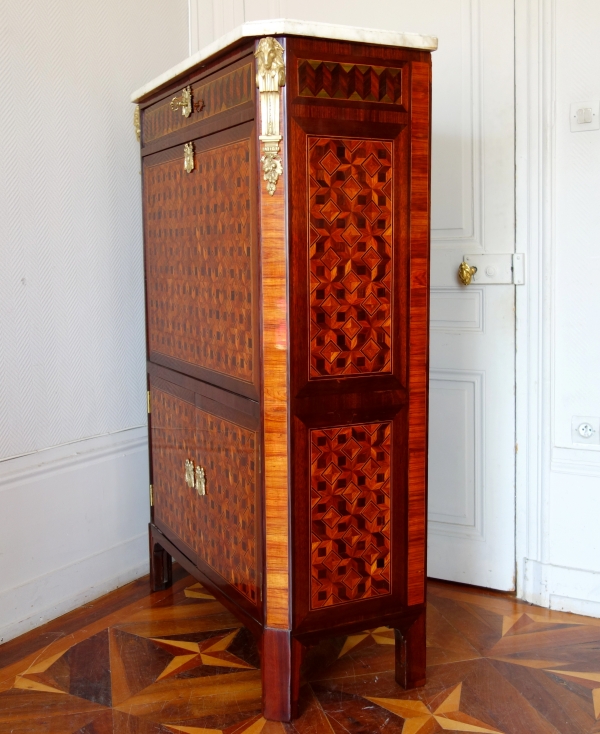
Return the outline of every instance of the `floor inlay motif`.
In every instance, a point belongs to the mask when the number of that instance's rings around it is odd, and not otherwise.
[[[394,682],[394,631],[382,626],[340,639],[327,640],[307,653],[303,671],[300,718],[289,725],[266,721],[261,714],[260,662],[256,643],[248,631],[201,585],[179,570],[173,589],[145,596],[138,582],[105,598],[105,614],[84,608],[0,648],[0,732],[8,734],[326,734],[429,734],[448,731],[499,734],[600,734],[600,620],[537,608],[503,595],[437,582],[429,584],[427,686],[406,692]]]

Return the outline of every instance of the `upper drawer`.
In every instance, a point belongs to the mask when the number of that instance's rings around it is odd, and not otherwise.
[[[214,74],[191,83],[191,104],[186,110],[182,97],[184,91],[187,87],[184,82],[180,90],[144,109],[141,120],[143,145],[147,145],[167,135],[235,108],[253,100],[253,59],[249,57]]]

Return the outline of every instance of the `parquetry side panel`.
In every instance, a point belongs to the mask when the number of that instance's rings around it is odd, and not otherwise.
[[[144,187],[146,215],[146,262],[149,350],[251,383],[254,375],[253,313],[250,190],[250,140],[243,140],[195,154],[195,170],[189,175],[183,169],[182,158],[149,166],[144,170]]]
[[[155,519],[172,530],[209,566],[253,603],[258,601],[257,531],[256,438],[255,432],[201,410],[183,400],[157,389],[152,389],[152,446],[154,507]],[[201,496],[185,483],[185,462],[187,458],[204,467],[206,475],[206,496]]]
[[[392,423],[387,422],[310,430],[311,474],[311,608],[313,609],[385,595],[391,593],[390,521],[391,517],[391,464],[390,457]]]
[[[310,379],[391,372],[392,252],[392,214],[393,210],[392,143],[385,141],[338,138],[308,137],[310,276]]]

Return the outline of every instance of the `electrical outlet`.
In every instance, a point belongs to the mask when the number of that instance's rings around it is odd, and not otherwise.
[[[579,444],[596,445],[600,444],[600,418],[587,416],[574,416],[572,419],[572,442]]]

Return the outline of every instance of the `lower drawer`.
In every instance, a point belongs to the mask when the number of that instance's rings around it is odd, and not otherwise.
[[[151,397],[150,438],[153,496],[153,521],[207,576],[235,601],[246,607],[261,608],[261,592],[261,496],[259,466],[259,421],[258,404],[160,367],[152,366],[149,371]]]

